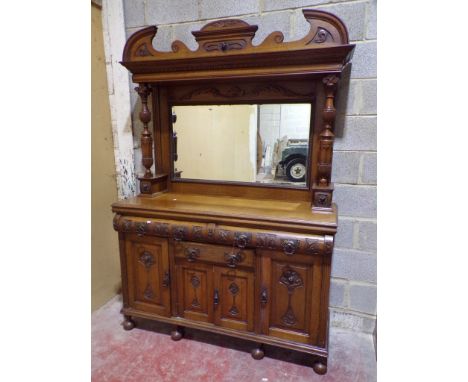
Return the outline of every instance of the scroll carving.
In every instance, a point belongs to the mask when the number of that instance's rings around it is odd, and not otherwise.
[[[319,27],[316,33],[309,43],[314,43],[321,44],[327,41],[327,39],[332,39],[330,40],[334,41],[334,39],[330,32],[326,29],[322,27]]]
[[[139,95],[142,103],[142,109],[139,115],[140,120],[143,124],[143,131],[141,137],[142,159],[142,163],[145,168],[145,172],[144,177],[148,178],[152,177],[151,167],[153,164],[152,145],[153,141],[151,133],[148,128],[148,124],[151,120],[151,113],[148,107],[148,97],[150,93],[150,89],[148,85],[143,83],[136,87],[135,89]],[[148,192],[146,191],[142,189],[143,192]]]

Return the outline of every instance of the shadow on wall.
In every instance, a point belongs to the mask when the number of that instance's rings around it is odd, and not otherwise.
[[[341,138],[343,137],[345,121],[347,107],[348,103],[348,99],[350,87],[350,83],[352,63],[348,64],[342,72],[341,78],[339,84],[339,88],[337,92],[336,103],[336,117],[334,129],[336,139],[337,138]]]

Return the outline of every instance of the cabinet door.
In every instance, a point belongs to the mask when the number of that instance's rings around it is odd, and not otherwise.
[[[297,342],[317,344],[321,310],[321,296],[322,284],[321,259],[317,257],[295,255],[295,258],[291,258],[281,253],[269,252],[262,255],[260,296],[262,331],[265,334]]]
[[[250,331],[254,331],[254,279],[253,272],[246,271],[242,271],[225,267],[218,267],[214,266],[214,295],[216,296],[214,312],[214,324],[232,329]]]
[[[184,318],[206,322],[213,322],[213,287],[212,266],[207,264],[199,263],[195,264],[184,261],[179,261],[176,266],[178,295],[177,302],[179,315]]]
[[[136,309],[165,316],[169,316],[170,312],[170,282],[169,265],[168,246],[167,239],[153,238],[142,238],[130,236],[126,242],[128,289],[129,302],[130,306]]]

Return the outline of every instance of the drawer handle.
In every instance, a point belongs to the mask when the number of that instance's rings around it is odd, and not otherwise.
[[[268,296],[267,289],[265,288],[263,288],[261,292],[260,299],[261,304],[263,305],[267,304],[268,300]]]
[[[218,289],[215,289],[214,292],[214,298],[213,302],[215,306],[219,304],[219,294]]]
[[[169,287],[170,283],[170,275],[168,271],[165,271],[162,282],[162,286],[166,288]]]
[[[224,256],[228,267],[234,268],[238,265],[237,264],[243,261],[243,257],[241,252],[236,252],[238,253],[225,253]]]
[[[185,252],[187,259],[188,262],[195,262],[197,258],[198,258],[200,254],[200,250],[197,248],[196,248],[189,247],[185,249]]]

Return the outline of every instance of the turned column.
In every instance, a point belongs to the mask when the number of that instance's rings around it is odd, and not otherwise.
[[[314,179],[313,190],[313,209],[326,210],[331,209],[332,202],[333,186],[331,182],[331,175],[334,137],[333,128],[336,116],[336,110],[334,104],[335,94],[339,78],[335,75],[330,75],[323,78],[322,82],[324,87],[325,103],[322,112],[323,124],[323,128],[319,136],[319,148],[316,179]]]
[[[139,95],[142,103],[142,108],[139,114],[140,121],[143,123],[143,131],[141,137],[142,163],[145,168],[144,178],[151,178],[153,175],[151,168],[153,164],[152,146],[153,142],[152,136],[150,131],[148,128],[148,124],[151,120],[151,113],[148,107],[148,96],[150,93],[150,89],[147,84],[143,83],[136,87],[135,89]]]

